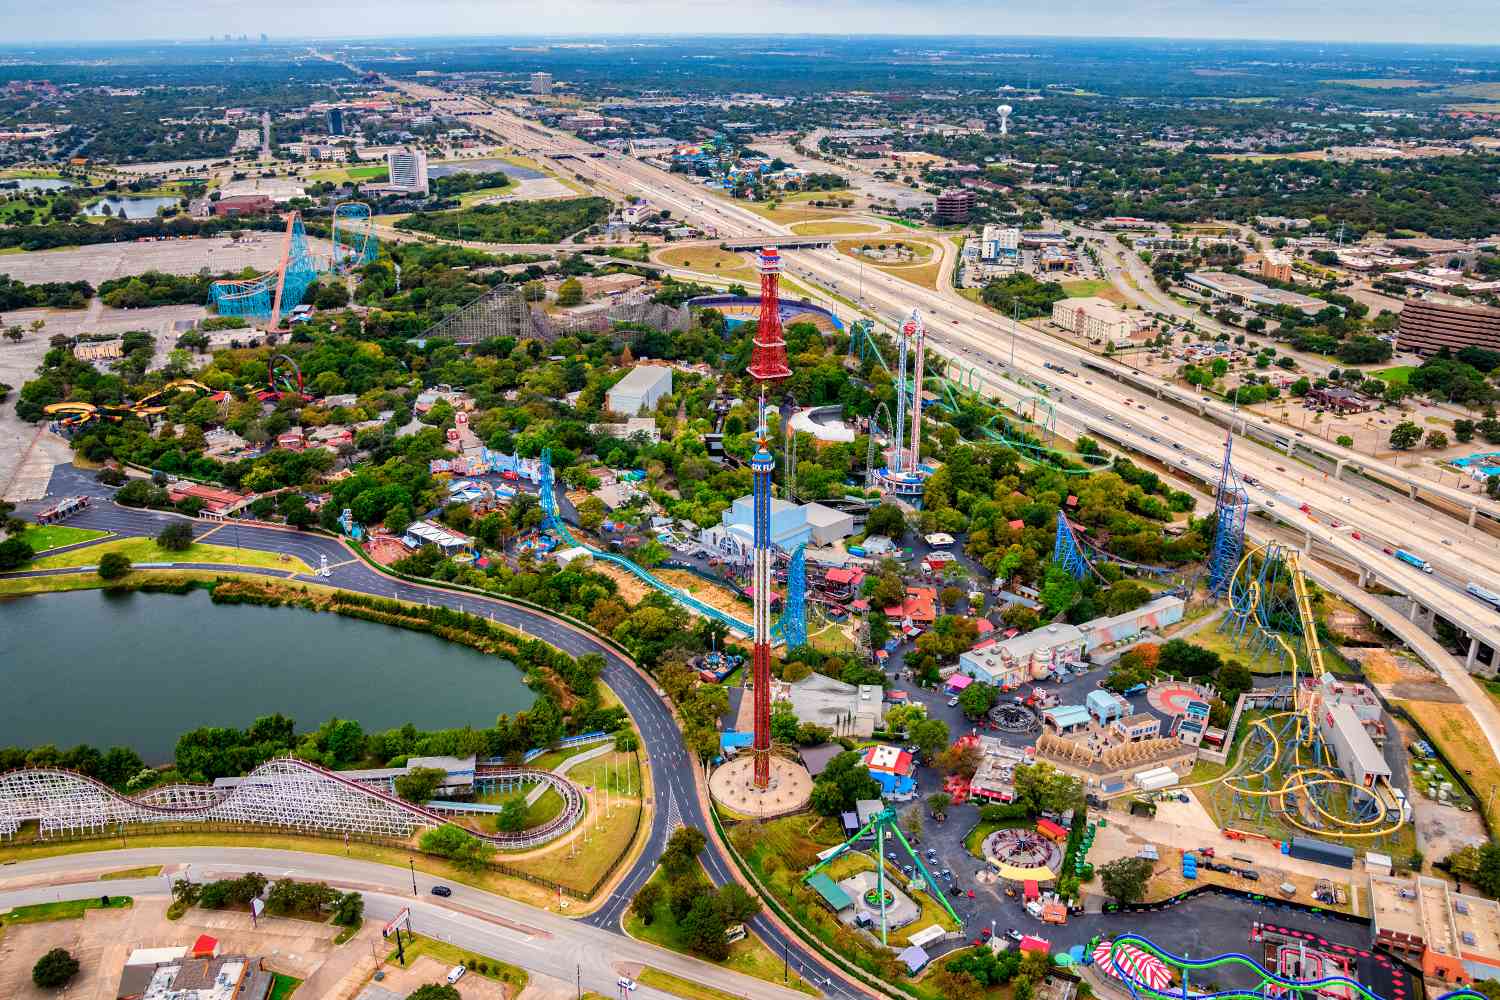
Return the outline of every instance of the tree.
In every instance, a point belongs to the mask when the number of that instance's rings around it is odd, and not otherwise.
[[[684,826],[675,830],[671,836],[661,857],[662,868],[670,875],[676,877],[695,870],[698,858],[706,844],[706,837],[702,830]]]
[[[132,564],[130,558],[121,553],[109,552],[101,556],[96,573],[104,580],[116,580],[122,578],[131,572]]]
[[[339,926],[352,927],[360,925],[363,919],[364,905],[362,894],[352,891],[340,894],[334,906],[333,922]]]
[[[958,695],[960,708],[969,720],[979,720],[993,707],[998,696],[996,689],[991,685],[976,681],[968,686]]]
[[[866,530],[868,535],[884,535],[895,541],[900,541],[906,534],[908,527],[904,513],[895,504],[881,504],[870,511],[866,521]]]
[[[918,747],[924,757],[930,761],[948,745],[950,737],[948,725],[941,720],[931,719],[922,719],[909,726],[909,737],[912,743]]]
[[[634,897],[631,904],[633,912],[648,926],[654,922],[656,909],[665,897],[665,892],[660,882],[653,880],[649,880],[640,887]]]
[[[34,550],[30,544],[20,537],[11,537],[0,543],[0,570],[13,570],[18,568],[31,560],[35,554]]]
[[[562,282],[557,293],[557,305],[562,306],[576,306],[583,302],[584,290],[580,281],[574,277],[570,277]]]
[[[397,795],[404,800],[415,803],[425,803],[433,798],[437,790],[447,778],[447,772],[441,768],[419,767],[410,769],[406,774],[397,776],[394,782],[394,787]]]
[[[1354,439],[1348,435],[1340,435],[1335,438],[1335,443],[1341,447],[1346,448],[1352,448],[1354,444]]]
[[[977,746],[953,744],[935,757],[934,763],[940,771],[946,775],[957,775],[966,779],[972,778],[983,756],[982,752]]]
[[[499,830],[509,833],[515,833],[525,829],[527,816],[527,805],[524,796],[517,795],[507,800],[503,806],[498,821]]]
[[[1061,813],[1081,805],[1083,798],[1081,785],[1078,780],[1044,762],[1026,766],[1017,766],[1014,770],[1014,784],[1016,795],[1016,802],[1026,807],[1031,816],[1045,812]]]
[[[1215,675],[1215,685],[1226,702],[1232,702],[1241,693],[1250,689],[1253,685],[1253,679],[1250,670],[1243,664],[1236,660],[1231,660],[1223,663]]]
[[[1425,441],[1426,446],[1431,449],[1438,450],[1448,447],[1448,440],[1446,434],[1438,430],[1431,430],[1426,434]]]
[[[602,501],[597,497],[590,494],[578,507],[579,523],[584,529],[592,532],[597,531],[605,519],[607,511]]]
[[[937,792],[928,796],[926,802],[929,812],[936,818],[945,818],[947,809],[952,804],[952,796],[945,792]]]
[[[726,936],[726,923],[716,897],[705,893],[698,896],[686,916],[679,922],[689,948],[711,960],[721,961],[728,957],[729,948]]]
[[[46,989],[55,989],[65,985],[79,972],[80,964],[68,951],[62,948],[54,948],[39,958],[33,967],[32,980],[36,986]]]
[[[718,894],[718,905],[726,923],[743,923],[753,918],[761,911],[762,905],[760,898],[747,890],[738,882],[730,881],[720,888]]]
[[[453,985],[446,984],[425,984],[407,996],[407,1000],[462,1000],[462,996]]]
[[[878,781],[870,775],[861,755],[858,751],[846,751],[835,756],[814,783],[811,804],[816,811],[825,816],[837,816],[852,809],[856,800],[879,798],[881,789]]]
[[[1159,669],[1180,677],[1198,677],[1213,674],[1219,669],[1222,659],[1218,653],[1180,639],[1173,639],[1161,645],[1157,664]]]
[[[157,545],[168,551],[179,552],[185,551],[193,545],[194,537],[191,522],[175,520],[162,529],[156,539]]]
[[[1119,902],[1128,903],[1138,902],[1144,897],[1145,889],[1153,870],[1153,864],[1150,860],[1141,858],[1122,858],[1103,866],[1099,871],[1105,892]]]
[[[1422,437],[1422,429],[1413,421],[1403,421],[1392,428],[1389,437],[1389,443],[1392,448],[1399,450],[1407,450],[1413,447]]]

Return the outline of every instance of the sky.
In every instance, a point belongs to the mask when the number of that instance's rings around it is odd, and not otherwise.
[[[807,33],[925,35],[1026,35],[1194,38],[1249,38],[1317,41],[1500,44],[1500,4],[1495,0],[1196,0],[988,0],[519,0],[218,0],[184,3],[179,0],[70,0],[62,5],[0,0],[0,38],[9,41],[86,41],[187,38],[265,32],[274,38],[408,36],[422,35]]]

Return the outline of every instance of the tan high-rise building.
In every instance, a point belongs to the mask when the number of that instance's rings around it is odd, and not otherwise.
[[[1500,351],[1500,310],[1468,304],[1456,299],[1410,301],[1406,304],[1400,315],[1396,343],[1397,350],[1408,350],[1424,355],[1434,355],[1446,346],[1452,354],[1469,345]]]

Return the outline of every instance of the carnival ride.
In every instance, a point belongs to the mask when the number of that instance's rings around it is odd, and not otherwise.
[[[886,455],[886,464],[875,473],[876,484],[882,491],[919,502],[925,490],[926,479],[932,474],[932,468],[921,465],[922,394],[926,336],[925,327],[917,310],[914,309],[902,327],[899,343],[898,368],[895,381],[897,403],[892,444]],[[909,413],[911,421],[910,446],[906,441],[906,420]],[[909,360],[913,368],[912,378],[908,379]]]
[[[0,774],[0,837],[14,837],[24,822],[37,822],[41,837],[112,834],[128,825],[215,823],[267,827],[328,835],[359,834],[406,839],[421,828],[441,826],[463,804],[411,803],[394,795],[388,774],[363,780],[293,758],[276,758],[257,767],[245,777],[214,785],[171,784],[128,796],[82,774],[55,768],[28,768]],[[543,825],[513,834],[473,833],[479,839],[510,850],[536,847],[556,839],[575,827],[585,813],[583,792],[569,780],[550,771],[485,761],[475,768],[475,787],[544,783],[559,794],[565,803],[561,813]]]
[[[849,853],[864,854],[857,845],[874,837],[872,857],[877,875],[876,895],[872,908],[879,909],[882,944],[888,944],[887,915],[889,896],[885,887],[886,878],[887,838],[893,837],[911,860],[916,875],[908,887],[925,889],[929,894],[957,924],[961,933],[965,922],[949,903],[941,883],[930,872],[919,853],[915,851],[899,828],[897,812],[889,807],[885,807],[871,818],[862,828],[820,859],[803,877],[803,883],[830,866],[833,862]]]
[[[336,206],[333,216],[330,270],[341,273],[375,261],[378,255],[378,242],[374,230],[372,213],[369,205],[361,202],[346,202]]]
[[[1224,812],[1233,817],[1259,823],[1274,818],[1306,833],[1352,839],[1389,838],[1407,822],[1403,809],[1388,781],[1379,778],[1366,787],[1343,775],[1317,723],[1331,676],[1326,671],[1307,584],[1296,550],[1269,541],[1246,551],[1228,584],[1229,607],[1219,626],[1238,647],[1249,648],[1252,663],[1268,651],[1290,670],[1290,683],[1264,700],[1271,713],[1251,720],[1234,766],[1221,777],[1187,787],[1215,786],[1212,795],[1229,797]]]
[[[1094,561],[1101,558],[1123,568],[1156,576],[1168,575],[1175,571],[1170,567],[1158,566],[1128,560],[1108,552],[1071,523],[1063,509],[1058,510],[1052,561],[1066,569],[1074,578],[1081,580],[1091,572],[1102,581],[1107,582],[1104,576],[1094,565]]]
[[[1094,964],[1121,982],[1135,1000],[1265,1000],[1296,995],[1299,1000],[1315,1000],[1326,997],[1357,997],[1361,1000],[1386,1000],[1367,986],[1345,975],[1330,975],[1313,978],[1293,978],[1267,968],[1262,962],[1242,953],[1231,952],[1195,960],[1169,951],[1139,934],[1123,933],[1099,947],[1108,953],[1094,959]],[[1206,992],[1190,986],[1191,973],[1208,972],[1217,981],[1227,969],[1244,969],[1256,982],[1253,986],[1233,987]],[[1180,976],[1180,985],[1173,986],[1145,973],[1146,963],[1141,960],[1140,954]],[[1461,988],[1440,995],[1436,1000],[1485,1000],[1483,995],[1471,989]]]
[[[215,391],[203,384],[191,379],[179,379],[170,381],[157,390],[131,403],[125,404],[98,404],[76,401],[54,403],[43,406],[43,414],[55,418],[60,430],[72,430],[96,420],[119,422],[129,416],[144,418],[159,415],[167,411],[167,406],[157,401],[170,394],[187,390],[195,390],[211,394]]]
[[[304,382],[300,367],[289,355],[282,353],[274,353],[267,360],[267,388],[259,393],[261,400],[280,399],[283,395],[292,394],[302,400],[309,399],[304,392]]]
[[[277,268],[249,279],[229,279],[212,282],[209,298],[219,315],[263,319],[273,327],[280,327],[324,268],[310,249],[300,213],[294,211],[285,216],[288,223]]]

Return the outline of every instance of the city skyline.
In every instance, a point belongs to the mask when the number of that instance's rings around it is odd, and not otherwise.
[[[83,0],[65,22],[41,7],[0,12],[0,31],[18,43],[200,40],[208,36],[269,34],[278,38],[532,37],[575,33],[583,25],[591,36],[651,34],[684,35],[756,35],[772,24],[783,34],[938,37],[962,24],[965,37],[1026,37],[1135,38],[1480,45],[1500,45],[1500,25],[1488,0],[1455,0],[1440,18],[1414,0],[1335,0],[1313,8],[1288,0],[1254,4],[1239,0],[1064,0],[1039,10],[953,0],[917,4],[908,0],[827,0],[811,5],[772,0],[733,5],[724,0],[656,0],[627,4],[612,0],[579,0],[538,10],[512,2],[484,4],[462,0],[442,0],[424,6],[421,25],[414,25],[406,5],[355,3],[337,0],[310,8],[283,0],[270,0],[252,7],[215,1],[189,10],[155,0],[125,9],[96,0]]]

